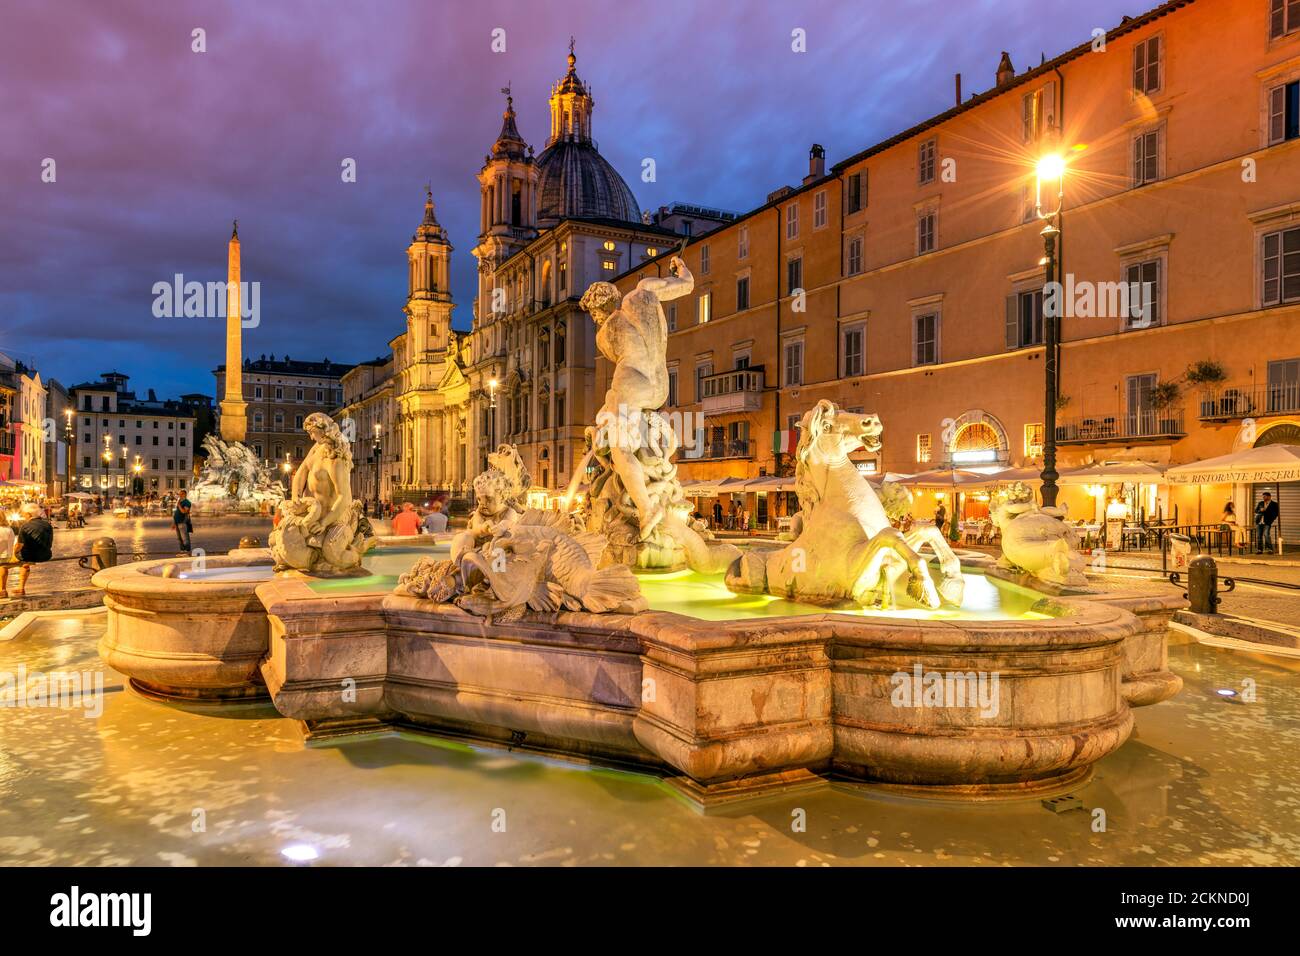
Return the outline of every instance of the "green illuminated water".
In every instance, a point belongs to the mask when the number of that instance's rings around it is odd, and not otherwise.
[[[735,594],[726,588],[723,575],[707,575],[687,570],[667,573],[639,573],[641,588],[652,610],[669,611],[704,620],[736,620],[827,613],[828,608],[767,595]],[[933,619],[1040,619],[1048,616],[1030,609],[1042,595],[975,573],[965,573],[965,593],[961,609],[943,608],[937,611],[905,607],[890,611],[849,608],[837,612],[854,615]],[[336,595],[387,592],[394,588],[400,575],[422,556],[445,558],[449,556],[449,542],[426,547],[391,546],[374,551],[365,558],[366,577],[310,580],[307,585],[317,592]]]

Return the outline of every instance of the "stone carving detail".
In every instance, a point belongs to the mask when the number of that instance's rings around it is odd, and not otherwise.
[[[280,501],[284,496],[284,489],[271,470],[262,464],[252,449],[240,442],[235,441],[227,442],[214,433],[207,436],[202,445],[207,457],[203,472],[190,491],[190,498],[197,503],[224,501],[233,504],[259,504],[263,501]]]
[[[1064,507],[1041,508],[1035,503],[1032,491],[1019,482],[996,494],[990,518],[1000,531],[1002,554],[998,562],[999,567],[1021,570],[1045,582],[1076,587],[1088,586],[1084,572],[1084,559],[1079,550],[1080,543],[1077,533],[1063,521],[1068,510]]]
[[[632,570],[622,565],[597,567],[606,545],[604,535],[592,532],[570,534],[570,518],[563,513],[528,510],[506,525],[500,525],[482,546],[465,550],[454,560],[423,558],[400,578],[395,592],[444,603],[453,603],[473,614],[507,622],[519,620],[529,611],[548,613],[583,610],[596,613],[635,613],[648,608]]]
[[[291,490],[292,497],[280,504],[278,526],[270,533],[269,544],[278,571],[290,568],[322,576],[358,572],[363,556],[375,542],[370,524],[362,513],[361,503],[351,497],[352,458],[349,444],[343,439],[337,423],[327,415],[317,412],[307,417],[303,427],[315,443],[293,476]]]
[[[578,484],[593,460],[600,470],[593,480],[585,506],[587,527],[604,535],[609,545],[602,561],[643,568],[674,568],[685,564],[702,573],[723,573],[740,555],[739,550],[691,527],[685,519],[689,509],[671,461],[679,442],[670,424],[656,412],[668,399],[667,326],[661,302],[689,294],[694,288],[693,276],[679,257],[673,256],[668,276],[643,278],[625,297],[609,282],[594,282],[579,303],[596,321],[596,346],[615,368],[594,428],[586,430],[590,449],[576,470],[565,499],[574,502]]]
[[[761,591],[813,603],[834,604],[849,600],[866,607],[891,608],[894,603],[894,585],[904,574],[908,574],[907,595],[919,605],[934,609],[944,602],[959,607],[964,593],[959,561],[937,527],[918,524],[905,534],[892,526],[883,504],[848,456],[858,449],[879,450],[882,427],[877,415],[848,414],[825,399],[802,417],[796,469],[796,491],[802,508],[794,523],[795,541],[778,551],[746,553],[727,576],[728,586],[737,591]],[[941,579],[937,588],[918,550],[928,543],[940,560]],[[897,510],[902,504],[891,497],[891,505]]]

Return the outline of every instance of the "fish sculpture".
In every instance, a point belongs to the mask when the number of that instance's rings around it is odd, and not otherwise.
[[[467,551],[456,561],[423,559],[399,579],[398,592],[443,602],[451,600],[467,612],[508,622],[521,619],[526,611],[551,612],[584,610],[595,613],[635,613],[649,607],[633,572],[625,565],[597,566],[607,543],[604,535],[596,532],[571,533],[571,519],[565,513],[535,510],[527,511],[481,547]]]

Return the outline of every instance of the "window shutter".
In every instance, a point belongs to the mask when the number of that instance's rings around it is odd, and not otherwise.
[[[1144,154],[1145,163],[1144,182],[1155,182],[1159,177],[1159,131],[1153,131],[1145,135]]]
[[[1146,84],[1144,88],[1147,92],[1153,92],[1159,89],[1161,84],[1160,77],[1160,36],[1150,38],[1147,42],[1147,52],[1146,56],[1147,64]]]
[[[1040,128],[1040,134],[1045,130],[1054,130],[1056,123],[1055,105],[1056,97],[1056,86],[1054,81],[1050,81],[1043,88],[1041,92],[1041,114],[1042,120]]]
[[[1134,46],[1133,63],[1133,88],[1137,91],[1142,91],[1145,74],[1145,54],[1146,46],[1144,42],[1139,42]]]
[[[1289,0],[1287,7],[1287,12],[1285,28],[1286,31],[1293,31],[1300,28],[1300,0]]]
[[[1006,303],[1005,326],[1005,346],[1008,351],[1020,348],[1019,333],[1018,312],[1019,294],[1007,295]]]
[[[1127,266],[1125,280],[1128,292],[1127,314],[1124,318],[1124,327],[1129,328],[1133,327],[1137,318],[1141,300],[1141,290],[1140,286],[1141,276],[1141,264]]]
[[[1271,0],[1270,19],[1270,38],[1275,39],[1285,34],[1285,8],[1286,4],[1285,0]]]
[[[1145,136],[1139,135],[1133,141],[1133,182],[1134,186],[1143,184],[1144,158],[1144,150]]]
[[[1286,86],[1277,86],[1270,91],[1270,100],[1269,143],[1273,144],[1283,141],[1285,134],[1285,108]]]

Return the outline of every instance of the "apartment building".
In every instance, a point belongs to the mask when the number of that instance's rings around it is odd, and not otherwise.
[[[669,307],[669,362],[677,410],[703,413],[706,440],[695,456],[680,455],[682,478],[748,477],[789,471],[790,427],[820,399],[881,415],[885,447],[860,463],[865,472],[914,472],[942,465],[1041,465],[1045,403],[1043,329],[1044,245],[1036,168],[1043,155],[1064,156],[1059,267],[1061,290],[1058,468],[1117,458],[1178,464],[1262,443],[1300,440],[1300,4],[1278,0],[1175,0],[1124,22],[1097,39],[1018,74],[1004,53],[991,88],[825,169],[820,146],[810,150],[808,177],[774,192],[764,205],[691,242],[683,255],[697,280],[694,295]],[[1216,520],[1226,499],[1247,513],[1259,487],[1149,488],[1141,507]],[[619,276],[622,289],[667,267],[662,255]],[[1094,513],[1087,490],[1064,488],[1061,497],[1075,513]],[[1044,186],[1041,208],[1056,208],[1058,185]]]
[[[263,354],[257,359],[245,359],[243,365],[243,396],[247,406],[247,430],[245,443],[263,460],[283,463],[286,459],[293,468],[302,461],[311,441],[303,430],[303,421],[313,412],[330,413],[342,403],[341,377],[353,366],[324,360],[300,360]],[[224,363],[215,369],[217,395],[223,395],[226,370]]]

